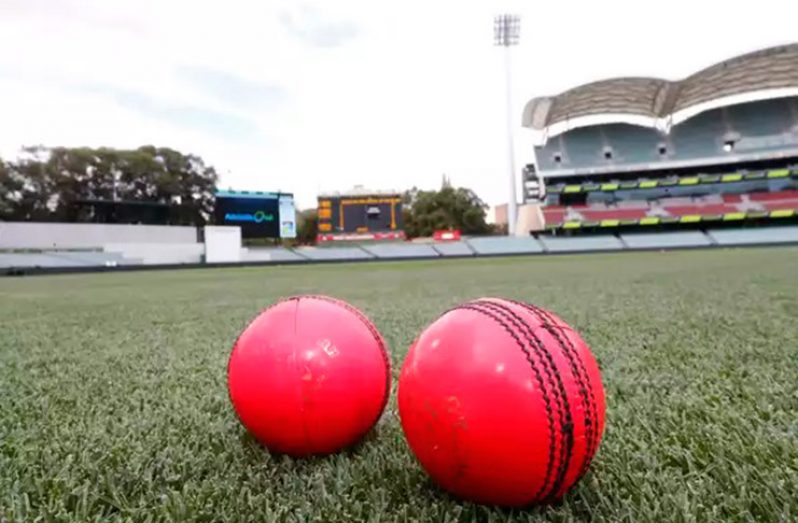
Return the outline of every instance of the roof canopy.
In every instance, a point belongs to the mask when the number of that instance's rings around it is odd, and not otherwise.
[[[569,128],[599,123],[626,122],[655,126],[662,120],[680,121],[705,109],[746,101],[739,95],[751,95],[750,100],[793,94],[784,90],[798,89],[798,43],[765,49],[739,56],[704,69],[680,81],[671,81],[655,78],[614,78],[582,85],[553,96],[535,98],[528,102],[523,112],[523,125],[538,130],[547,130],[553,126],[559,127],[570,122]]]

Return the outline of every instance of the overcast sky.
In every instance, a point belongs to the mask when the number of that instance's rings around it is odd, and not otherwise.
[[[454,184],[471,187],[491,205],[506,201],[503,64],[499,50],[492,46],[492,15],[505,8],[523,16],[521,44],[514,52],[514,89],[518,168],[530,159],[530,134],[520,127],[521,108],[531,97],[555,93],[585,82],[618,75],[653,76],[676,79],[738,53],[798,40],[798,6],[795,1],[717,2],[707,0],[633,1],[423,1],[281,0],[205,2],[197,0],[0,0],[0,156],[14,157],[22,145],[134,147],[145,144],[168,146],[200,155],[220,171],[222,188],[294,191],[301,207],[314,206],[317,192],[348,189],[357,184],[376,189],[435,188],[445,172]]]

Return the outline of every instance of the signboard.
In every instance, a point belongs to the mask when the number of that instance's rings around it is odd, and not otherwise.
[[[293,194],[243,191],[221,191],[216,193],[215,217],[217,225],[232,225],[241,227],[242,238],[296,238],[296,220]]]
[[[373,235],[377,233],[396,232],[403,231],[402,205],[401,194],[374,194],[372,195],[344,196],[319,196],[318,201],[318,232],[323,235],[330,234],[343,235],[360,234]]]

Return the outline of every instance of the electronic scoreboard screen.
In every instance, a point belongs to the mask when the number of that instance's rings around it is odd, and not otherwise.
[[[286,193],[276,193],[237,191],[218,191],[215,196],[216,200],[215,213],[216,223],[221,225],[241,226],[242,238],[296,238],[296,216],[293,195]]]
[[[402,231],[404,227],[402,213],[402,200],[400,194],[367,194],[363,195],[343,196],[338,195],[324,196],[318,196],[318,216],[319,224],[318,229],[320,233],[343,234],[358,234],[395,231]]]

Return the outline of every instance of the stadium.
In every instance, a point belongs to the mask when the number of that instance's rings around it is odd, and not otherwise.
[[[798,44],[757,51],[710,66],[677,82],[653,78],[614,78],[579,86],[555,96],[533,98],[524,108],[523,125],[539,132],[543,142],[535,147],[536,165],[526,168],[527,202],[539,201],[542,185],[546,205],[542,208],[546,231],[554,233],[608,233],[650,230],[707,230],[794,223],[798,204],[798,67]]]
[[[433,212],[430,237],[409,239],[407,217],[417,203],[409,193],[360,188],[317,194],[316,231],[305,244],[296,239],[307,215],[295,210],[294,193],[202,188],[213,209],[202,207],[196,192],[182,198],[131,182],[127,200],[115,198],[125,187],[125,169],[157,154],[148,166],[178,180],[163,152],[138,149],[113,161],[113,192],[100,188],[79,200],[83,220],[0,220],[0,274],[0,330],[0,520],[353,521],[638,521],[702,520],[789,521],[798,515],[798,326],[798,43],[757,51],[713,65],[679,81],[630,77],[598,81],[528,101],[519,117],[536,138],[529,146],[536,162],[525,167],[517,236],[462,234]],[[590,345],[600,368],[607,398],[607,426],[595,460],[570,492],[552,504],[510,509],[474,503],[449,494],[427,475],[405,442],[396,396],[402,362],[433,319],[485,295],[533,303],[559,315]],[[288,296],[329,295],[353,304],[383,337],[390,397],[377,425],[358,443],[337,454],[302,459],[267,450],[243,426],[232,407],[227,381],[232,348],[253,318]],[[445,411],[431,415],[469,429],[454,393]],[[437,441],[463,455],[474,450],[474,440]],[[562,440],[548,452],[564,454],[574,424],[563,420]],[[535,344],[516,339],[530,362]],[[91,157],[91,172],[101,172],[102,163]],[[542,327],[526,332],[538,344]],[[453,466],[455,478],[474,472]],[[502,311],[511,327],[518,318]],[[516,408],[496,404],[497,413]]]

